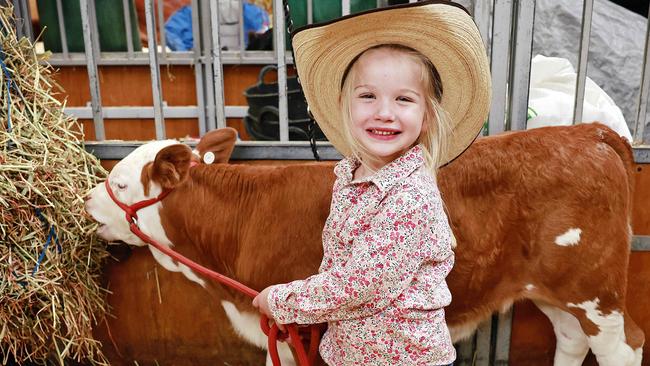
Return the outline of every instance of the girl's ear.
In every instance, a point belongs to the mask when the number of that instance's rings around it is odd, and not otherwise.
[[[429,122],[428,124],[427,119],[424,119],[422,123],[421,132],[421,134],[424,133],[428,132],[429,128]]]
[[[431,123],[432,125],[431,119],[432,121],[433,116],[427,111],[424,116],[421,129],[421,134],[429,132],[430,126]]]

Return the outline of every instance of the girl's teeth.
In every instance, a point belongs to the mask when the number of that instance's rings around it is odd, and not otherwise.
[[[371,131],[375,134],[384,135],[391,135],[395,134],[395,132],[387,131],[383,131],[373,130]]]

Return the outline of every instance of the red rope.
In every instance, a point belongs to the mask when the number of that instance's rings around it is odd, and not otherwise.
[[[108,180],[104,183],[111,199],[126,213],[127,220],[130,224],[130,230],[142,240],[175,260],[184,264],[193,270],[218,282],[234,289],[252,298],[256,297],[259,292],[252,289],[237,281],[205,267],[159,243],[141,231],[137,225],[137,210],[159,202],[169,194],[169,190],[163,191],[158,197],[138,202],[129,206],[117,200],[109,185]],[[320,339],[320,329],[318,325],[310,325],[310,340],[309,355],[305,350],[298,331],[296,324],[290,324],[286,326],[291,343],[295,349],[298,357],[299,365],[305,366],[314,365]],[[278,325],[274,323],[270,328],[268,324],[269,320],[266,315],[261,314],[260,324],[263,331],[268,336],[268,349],[273,365],[277,366],[281,365],[277,348],[277,341],[287,339],[287,334],[279,334]]]

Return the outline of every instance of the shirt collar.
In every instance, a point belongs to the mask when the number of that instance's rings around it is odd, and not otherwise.
[[[373,174],[360,180],[353,181],[353,176],[354,172],[361,164],[359,160],[352,156],[346,157],[337,164],[334,170],[337,177],[342,180],[345,185],[350,184],[358,184],[368,182],[372,182],[384,193],[390,189],[395,183],[407,176],[408,176],[418,168],[424,164],[424,159],[421,145],[416,145],[395,160],[381,168]]]

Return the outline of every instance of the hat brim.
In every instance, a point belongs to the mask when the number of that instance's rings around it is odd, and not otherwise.
[[[321,129],[336,149],[344,155],[350,154],[342,129],[343,121],[339,101],[343,76],[349,65],[359,54],[372,47],[383,44],[400,44],[416,50],[431,60],[439,73],[443,88],[441,106],[450,116],[452,128],[448,152],[440,161],[442,165],[452,160],[466,149],[476,137],[488,115],[491,98],[491,83],[488,60],[480,34],[473,20],[462,7],[448,2],[431,1],[378,9],[347,16],[328,23],[307,26],[296,31],[293,36],[294,60],[309,108]]]

